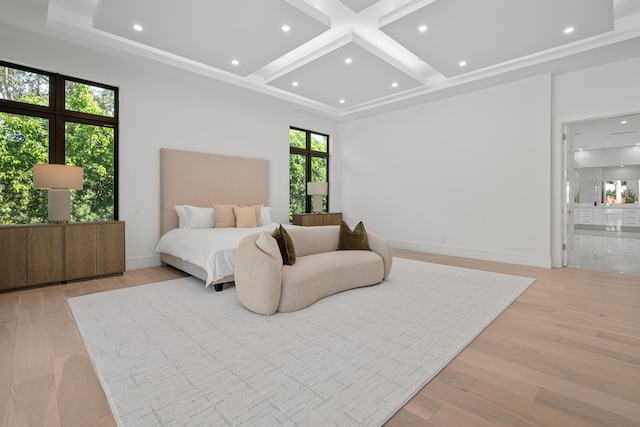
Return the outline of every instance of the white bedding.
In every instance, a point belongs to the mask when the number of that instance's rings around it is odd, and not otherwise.
[[[277,222],[254,228],[237,228],[233,227],[225,228],[179,228],[173,229],[162,236],[155,250],[168,254],[193,264],[205,270],[207,274],[206,285],[208,287],[213,282],[234,274],[236,252],[239,242],[244,236],[262,231],[272,231],[278,226]]]

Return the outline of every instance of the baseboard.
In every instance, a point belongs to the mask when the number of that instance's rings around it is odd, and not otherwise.
[[[523,265],[546,268],[551,268],[552,263],[550,257],[544,257],[515,253],[473,249],[444,245],[430,244],[393,240],[388,240],[394,248],[439,254],[458,257],[468,258],[512,264]]]
[[[158,255],[142,257],[126,258],[126,270],[132,270],[146,268],[160,266],[161,262],[159,254]]]

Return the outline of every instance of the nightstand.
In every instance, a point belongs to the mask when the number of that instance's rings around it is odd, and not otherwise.
[[[340,225],[342,220],[342,213],[305,213],[303,214],[293,214],[293,225],[304,226],[312,226],[335,225]]]

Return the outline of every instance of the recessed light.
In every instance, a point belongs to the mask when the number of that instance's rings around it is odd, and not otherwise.
[[[570,34],[574,32],[574,27],[568,27],[564,29],[564,33],[566,34]]]
[[[300,84],[296,81],[294,81],[293,83],[292,81],[292,86],[296,87]]]
[[[236,66],[239,65],[239,61],[236,59],[234,59],[231,61],[232,65]]]
[[[390,85],[395,88],[398,87],[398,83],[396,82],[394,82]]]
[[[350,64],[352,63],[352,59],[350,58],[346,58],[345,61],[346,64]]]
[[[621,120],[621,124],[627,124],[627,120],[623,120],[622,122]]]
[[[289,32],[291,28],[287,25],[283,25],[281,28],[283,32]]]
[[[417,29],[421,32],[423,32],[427,31],[428,27],[426,25],[422,25]]]
[[[345,99],[341,99],[339,100],[340,104],[344,104],[346,102]]]
[[[460,61],[459,64],[460,67],[465,67],[467,64],[467,62],[463,60],[464,61]]]
[[[133,27],[134,30],[140,32],[144,29],[143,28],[142,25],[138,24],[134,24]]]

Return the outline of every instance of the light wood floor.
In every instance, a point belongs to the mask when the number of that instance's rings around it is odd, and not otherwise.
[[[386,426],[640,426],[640,278],[570,269],[541,269],[396,250],[395,256],[484,270],[534,277],[538,280],[390,420]],[[158,267],[131,271],[120,276],[0,294],[0,426],[116,426],[109,407],[66,302],[69,297],[182,277],[181,273],[168,268]]]

